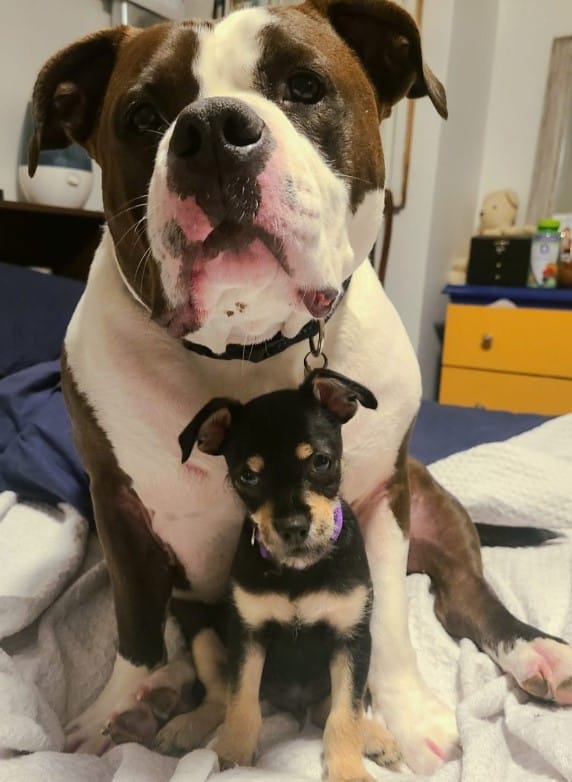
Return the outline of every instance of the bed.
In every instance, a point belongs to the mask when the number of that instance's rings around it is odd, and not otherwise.
[[[83,289],[82,283],[0,263],[0,779],[20,780],[176,782],[212,780],[320,780],[320,735],[309,727],[300,735],[297,724],[286,715],[276,714],[265,721],[256,769],[237,769],[219,776],[213,752],[205,748],[179,759],[164,757],[133,743],[114,748],[102,758],[62,754],[62,723],[82,710],[107,680],[113,659],[115,639],[110,590],[92,522],[87,479],[75,452],[59,384],[58,357],[65,328]],[[539,549],[494,549],[484,552],[486,575],[512,612],[552,633],[572,641],[572,495],[572,415],[554,418],[450,407],[424,401],[412,437],[411,452],[430,466],[434,475],[466,504],[475,520],[493,523],[543,525],[560,531],[560,539]],[[454,642],[435,620],[427,576],[409,576],[410,629],[423,674],[456,710],[465,753],[442,768],[433,779],[498,782],[572,779],[572,711],[528,701],[470,641]],[[404,768],[400,776],[367,763],[375,779],[418,779]],[[181,643],[174,627],[168,628],[171,649]]]

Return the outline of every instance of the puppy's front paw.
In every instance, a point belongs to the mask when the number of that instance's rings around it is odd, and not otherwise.
[[[355,774],[350,776],[344,775],[338,775],[328,774],[327,778],[328,782],[375,782],[375,779],[369,774],[364,769],[363,772],[356,772],[360,775],[355,777]]]
[[[195,710],[181,714],[173,718],[160,730],[155,739],[154,748],[164,754],[180,756],[192,750],[205,745],[209,737],[223,720],[225,708],[224,703],[216,701],[211,702],[206,701]]]
[[[216,742],[213,748],[219,759],[219,765],[221,771],[239,766],[253,766],[254,752],[239,741],[226,741],[224,737]]]
[[[362,723],[362,728],[363,748],[364,754],[378,765],[386,767],[395,767],[402,759],[402,754],[396,741],[386,728],[376,720],[363,718]]]

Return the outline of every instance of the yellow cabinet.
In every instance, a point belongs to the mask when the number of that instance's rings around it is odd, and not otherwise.
[[[447,309],[439,400],[443,403],[514,411],[553,414],[572,412],[572,310],[559,310],[456,304],[450,304]]]

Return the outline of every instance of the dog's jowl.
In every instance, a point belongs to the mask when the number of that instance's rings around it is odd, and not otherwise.
[[[405,576],[411,540],[410,567],[429,573],[434,582],[437,614],[451,634],[470,636],[529,692],[560,703],[571,702],[572,656],[569,646],[517,621],[503,608],[484,580],[475,530],[463,509],[434,483],[425,469],[407,460],[407,439],[421,396],[418,363],[399,318],[383,291],[367,258],[381,221],[385,172],[378,126],[398,99],[428,97],[442,117],[447,114],[444,89],[423,59],[418,29],[409,15],[388,0],[310,0],[296,7],[241,10],[220,21],[164,23],[144,30],[124,27],[98,32],[55,54],[42,69],[34,90],[35,135],[31,145],[30,170],[34,171],[40,149],[82,143],[102,168],[106,228],[92,264],[88,284],[65,338],[62,383],[78,449],[89,475],[96,521],[112,584],[118,632],[118,656],[108,686],[68,725],[69,748],[102,753],[111,740],[100,732],[120,712],[141,706],[140,689],[165,660],[163,629],[168,609],[185,600],[216,601],[225,591],[242,521],[242,506],[225,482],[224,463],[198,451],[182,466],[176,440],[185,425],[212,397],[229,396],[243,402],[275,389],[296,387],[315,318],[325,319],[330,366],[372,389],[381,404],[374,414],[354,418],[345,428],[344,498],[359,512],[376,599],[371,616],[372,650],[369,683],[374,712],[383,715],[411,768],[424,774],[434,770],[453,753],[458,737],[453,714],[420,677],[408,633]],[[260,508],[261,527],[274,511]],[[210,710],[206,723],[216,721],[218,705]]]
[[[312,372],[298,390],[274,391],[243,405],[233,399],[217,398],[201,409],[179,437],[186,462],[196,442],[200,451],[225,457],[232,486],[248,510],[231,571],[230,625],[227,634],[230,681],[230,693],[225,721],[215,745],[222,767],[251,764],[261,723],[260,697],[295,714],[303,722],[309,712],[321,723],[325,714],[324,754],[329,780],[371,780],[363,765],[362,755],[365,751],[382,764],[393,764],[400,756],[391,735],[380,726],[365,719],[363,705],[369,665],[371,641],[369,626],[373,593],[367,559],[357,520],[340,495],[342,448],[341,425],[352,418],[359,403],[375,410],[376,399],[366,388],[327,369]]]

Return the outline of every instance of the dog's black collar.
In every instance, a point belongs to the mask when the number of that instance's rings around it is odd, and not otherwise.
[[[319,327],[318,321],[313,319],[307,323],[293,338],[287,338],[280,331],[271,338],[260,343],[250,345],[230,344],[222,354],[215,353],[206,346],[186,340],[181,340],[184,347],[189,350],[210,358],[225,360],[230,360],[234,359],[245,360],[255,363],[277,355],[293,345],[317,335]],[[351,275],[343,282],[341,294],[332,310],[328,316],[327,320],[331,317],[349,287],[351,280]]]

